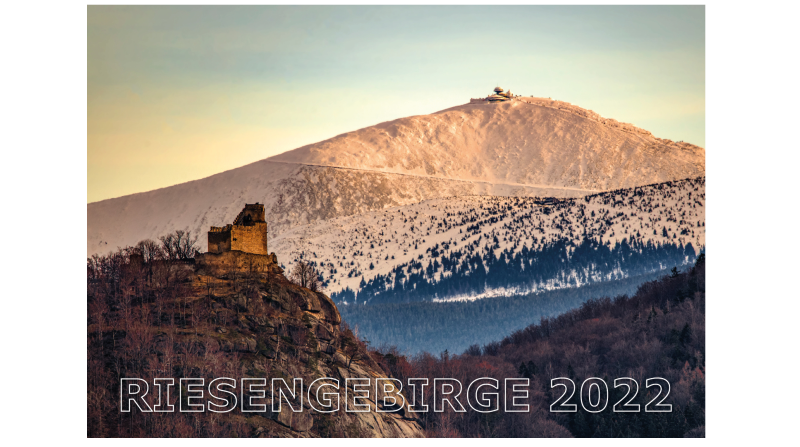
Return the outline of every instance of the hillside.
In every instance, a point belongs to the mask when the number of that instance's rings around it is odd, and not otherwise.
[[[327,290],[338,303],[354,301],[353,291],[359,294],[358,302],[400,302],[430,300],[468,300],[486,297],[519,295],[647,274],[691,262],[705,245],[705,178],[701,177],[596,194],[543,207],[533,198],[474,196],[427,200],[417,204],[333,219],[318,224],[296,227],[273,239],[272,247],[290,269],[298,260],[313,263],[321,274]]]
[[[519,401],[530,405],[530,411],[515,413],[501,411],[490,415],[468,412],[457,416],[449,409],[440,413],[430,412],[422,415],[420,422],[435,429],[434,436],[517,438],[522,437],[705,437],[706,307],[705,284],[705,256],[701,256],[686,271],[643,284],[633,296],[592,300],[555,318],[545,318],[500,340],[480,346],[474,345],[462,354],[446,353],[436,356],[425,354],[407,358],[389,347],[382,350],[392,361],[391,371],[398,377],[453,377],[465,385],[482,376],[498,379],[524,377],[530,379],[529,396]],[[567,402],[576,405],[577,412],[555,413],[549,407],[561,396],[563,388],[551,388],[551,378],[568,377],[578,386]],[[583,381],[591,377],[602,378],[611,392],[598,398],[598,405],[607,404],[601,412],[589,413],[580,402],[587,402],[591,387],[580,388]],[[638,383],[638,389],[631,402],[639,405],[639,410],[626,413],[612,411],[613,406],[628,394],[625,386],[614,387],[614,379],[631,377]],[[655,377],[667,379],[670,387],[663,403],[671,405],[670,412],[646,412],[646,405],[658,396],[658,387],[646,387],[646,379]],[[430,392],[417,398],[430,402]]]
[[[696,146],[656,138],[646,131],[601,117],[595,113],[563,102],[532,98],[519,98],[505,103],[470,103],[427,115],[404,118],[343,134],[322,142],[306,146],[272,157],[273,161],[308,164],[501,184],[574,190],[577,195],[704,175],[704,150]]]
[[[396,412],[376,412],[376,402],[382,397],[371,393],[369,413],[334,412],[329,414],[311,410],[309,404],[322,409],[320,402],[299,397],[292,403],[305,411],[293,412],[284,404],[279,412],[271,409],[270,392],[264,400],[266,411],[245,413],[231,407],[231,412],[120,412],[121,378],[174,378],[203,378],[206,384],[219,377],[242,378],[283,379],[292,384],[295,378],[303,379],[302,395],[308,396],[308,386],[316,391],[315,378],[335,378],[345,387],[345,377],[370,378],[374,390],[376,377],[391,377],[385,367],[375,362],[360,339],[342,321],[336,305],[325,295],[290,283],[272,262],[259,265],[248,262],[254,257],[228,252],[236,263],[227,268],[198,259],[168,261],[156,246],[143,251],[140,244],[91,261],[87,267],[87,437],[420,437],[425,435],[415,415],[402,407]],[[346,398],[352,408],[354,391],[340,392],[342,409]],[[144,397],[151,408],[155,404],[156,392]]]
[[[704,175],[704,149],[661,139],[573,106],[527,98],[499,104],[466,104],[432,114],[409,117],[368,127],[206,178],[160,189],[87,204],[87,255],[102,254],[148,238],[152,239],[180,228],[203,236],[210,226],[230,223],[245,203],[265,203],[271,239],[294,227],[439,198],[484,195],[512,197],[574,197],[610,190]],[[200,238],[201,249],[205,249],[205,237]]]
[[[590,300],[623,295],[632,296],[643,283],[669,275],[669,269],[652,273],[575,287],[506,296],[500,295],[490,299],[456,300],[437,302],[422,301],[408,302],[380,302],[369,305],[339,305],[342,318],[352,326],[358,328],[359,334],[375,346],[395,346],[399,352],[409,355],[415,355],[425,352],[437,355],[445,351],[453,353],[463,352],[471,345],[486,345],[544,318],[553,318],[578,307]]]

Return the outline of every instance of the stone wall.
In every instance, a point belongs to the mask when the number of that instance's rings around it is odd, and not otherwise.
[[[221,253],[213,253],[209,252],[196,255],[195,260],[196,266],[208,274],[212,270],[216,270],[222,272],[232,269],[247,271],[251,265],[256,272],[264,272],[271,270],[277,273],[282,273],[282,270],[277,265],[277,258],[274,253],[269,255],[254,254],[237,251],[226,251]]]
[[[208,232],[208,251],[214,253],[219,253],[231,250],[231,231],[227,226],[226,229],[221,231],[215,231],[213,226],[211,231]]]
[[[248,226],[240,226],[236,225],[232,227],[230,234],[230,246],[229,250],[236,250],[249,253],[264,255],[268,255],[267,244],[267,225],[264,221]],[[209,251],[211,252],[211,247],[209,244]]]
[[[255,203],[257,204],[246,204],[244,209],[240,212],[234,220],[233,225],[242,225],[246,222],[265,222],[265,210],[263,204]]]

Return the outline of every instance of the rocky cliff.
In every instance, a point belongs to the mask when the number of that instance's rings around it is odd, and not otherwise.
[[[89,268],[88,294],[89,436],[215,436],[278,437],[422,437],[424,433],[417,419],[402,406],[394,412],[376,412],[376,402],[382,402],[383,394],[370,393],[370,412],[358,413],[345,412],[345,405],[353,406],[353,390],[345,394],[346,378],[367,378],[375,391],[375,379],[391,377],[382,355],[368,348],[343,322],[336,306],[326,295],[290,283],[274,263],[259,264],[244,256],[241,262],[232,264],[144,262],[132,252],[123,250],[100,260]],[[246,378],[283,379],[291,386],[295,378],[303,378],[303,400],[297,399],[292,403],[303,408],[302,412],[292,412],[284,401],[280,412],[273,412],[269,392],[265,401],[267,412],[243,413],[237,409],[229,413],[119,413],[119,380],[123,377],[138,377],[150,380],[155,377],[204,377],[207,383],[218,377]],[[307,396],[315,396],[317,387],[332,380],[313,383],[320,378],[339,379],[340,408],[334,413],[320,413],[311,407],[322,408],[316,400],[309,402]]]

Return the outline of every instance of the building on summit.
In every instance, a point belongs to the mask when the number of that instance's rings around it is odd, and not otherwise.
[[[208,233],[208,252],[195,255],[195,260],[202,273],[209,274],[219,270],[233,269],[263,272],[271,271],[279,273],[283,271],[278,265],[276,254],[267,252],[267,223],[265,219],[265,211],[263,203],[245,204],[244,209],[239,213],[232,223],[221,227],[211,227]]]
[[[233,223],[220,227],[212,227],[208,233],[208,252],[217,254],[229,251],[240,251],[246,253],[262,255],[268,255],[267,244],[267,224],[265,220],[264,204],[254,203],[256,204],[246,204],[244,208],[235,219]]]
[[[493,92],[494,92],[486,97],[480,98],[471,98],[470,101],[471,104],[483,104],[488,103],[503,102],[512,100],[514,97],[510,90],[506,91],[500,87],[496,87]]]
[[[489,95],[486,99],[490,102],[496,102],[507,101],[513,98],[513,96],[510,90],[506,92],[500,87],[496,87],[494,90],[494,94]]]

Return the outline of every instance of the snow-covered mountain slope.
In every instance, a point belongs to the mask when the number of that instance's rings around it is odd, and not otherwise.
[[[453,272],[443,269],[425,267],[442,263],[455,252],[458,259],[479,258],[487,266],[487,255],[498,260],[502,255],[509,259],[523,251],[542,251],[558,241],[564,241],[572,252],[586,239],[601,241],[613,247],[625,240],[646,246],[691,245],[695,253],[705,246],[705,178],[701,177],[602,193],[577,199],[567,199],[553,206],[539,206],[534,199],[484,196],[458,197],[427,200],[421,203],[328,220],[316,224],[297,227],[283,233],[272,242],[279,259],[290,269],[300,259],[314,263],[326,282],[326,292],[332,294],[348,288],[357,292],[376,277],[387,277],[383,282],[394,283],[400,266],[402,279],[421,272],[424,279],[435,283]],[[445,299],[469,299],[505,295],[578,285],[583,281],[605,281],[627,276],[624,263],[618,271],[614,266],[596,270],[605,277],[587,271],[571,277],[568,269],[556,270],[553,277],[538,285],[525,284],[525,291],[515,287],[491,289],[459,296],[439,297]],[[657,265],[659,270],[673,265]]]
[[[504,103],[470,103],[427,115],[407,117],[351,132],[275,156],[270,160],[447,178],[519,185],[569,188],[588,193],[705,175],[705,149],[686,143],[678,143],[656,138],[648,132],[563,102],[539,98],[516,98]]]
[[[220,226],[231,223],[246,203],[265,203],[270,241],[291,227],[387,208],[415,203],[432,198],[469,195],[538,196],[563,196],[571,193],[557,188],[538,188],[456,180],[275,162],[263,160],[252,164],[203,179],[156,190],[88,204],[87,255],[100,254],[149,238],[153,239],[178,229],[188,229],[199,236],[198,243],[201,250],[207,249],[206,233],[211,225]]]
[[[99,254],[180,229],[188,229],[199,236],[199,247],[205,251],[208,228],[230,223],[246,203],[265,203],[271,241],[292,227],[445,197],[477,195],[520,197],[577,197],[603,190],[704,175],[704,149],[657,139],[647,132],[620,125],[573,106],[528,98],[497,104],[467,104],[433,114],[405,118],[355,131],[213,176],[157,190],[92,203],[87,206],[87,255]]]

